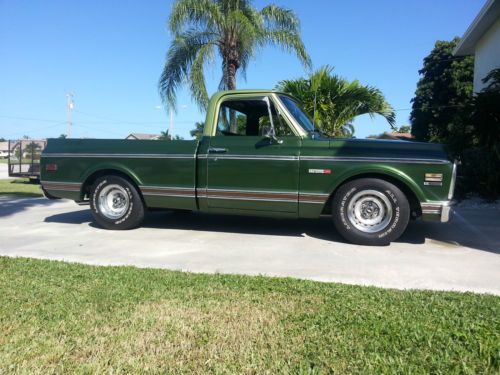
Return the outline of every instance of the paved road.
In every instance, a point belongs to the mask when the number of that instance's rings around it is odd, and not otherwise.
[[[500,295],[500,210],[496,208],[476,209],[459,209],[452,222],[446,224],[413,222],[401,240],[386,247],[364,247],[344,243],[334,231],[328,218],[317,220],[283,220],[189,213],[185,214],[162,212],[150,213],[141,229],[122,232],[107,231],[96,227],[92,222],[88,207],[81,207],[69,201],[51,201],[39,198],[18,200],[0,198],[0,255],[42,258],[105,265],[131,265],[213,273],[261,274],[405,289],[410,288],[487,292]]]

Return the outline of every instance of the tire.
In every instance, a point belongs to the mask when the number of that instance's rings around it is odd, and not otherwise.
[[[396,186],[384,180],[372,178],[364,178],[348,182],[341,186],[334,195],[332,202],[332,219],[339,234],[347,240],[355,244],[380,246],[389,244],[400,237],[407,227],[410,216],[410,206],[404,193]]]
[[[97,179],[91,188],[90,195],[90,203],[91,211],[95,221],[102,227],[106,229],[119,230],[123,230],[132,229],[140,226],[144,218],[145,209],[142,199],[134,185],[126,179],[115,175],[101,177]]]

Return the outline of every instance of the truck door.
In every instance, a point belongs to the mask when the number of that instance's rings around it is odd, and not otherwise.
[[[277,112],[276,107],[271,98],[261,96],[243,98],[236,96],[225,99],[220,105],[218,110],[216,134],[210,138],[207,159],[207,188],[206,193],[209,210],[267,211],[269,212],[298,213],[299,159],[301,141],[283,117]],[[271,121],[274,126],[275,134],[271,133]]]

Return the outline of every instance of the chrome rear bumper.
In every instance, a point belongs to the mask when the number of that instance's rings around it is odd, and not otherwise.
[[[445,201],[443,202],[421,203],[422,215],[422,219],[428,221],[434,221],[447,222],[449,221],[452,203],[452,201]]]

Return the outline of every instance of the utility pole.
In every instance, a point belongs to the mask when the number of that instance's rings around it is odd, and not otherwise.
[[[66,95],[67,101],[67,138],[71,138],[72,128],[72,113],[74,106],[73,98],[74,94],[71,92]]]

